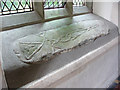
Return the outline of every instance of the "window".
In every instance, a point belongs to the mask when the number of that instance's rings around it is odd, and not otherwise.
[[[44,2],[40,2],[37,0],[0,0],[0,19],[4,20],[4,25],[1,26],[2,30],[7,30],[12,29],[18,27],[20,27],[33,24],[34,23],[38,23],[46,21],[58,19],[72,16],[79,15],[87,13],[91,13],[92,9],[92,3],[88,3],[84,2],[87,0],[41,0]],[[30,12],[28,13],[22,13],[24,12]],[[37,2],[32,2],[35,1]],[[80,7],[83,6],[85,7]],[[18,13],[20,14],[15,14]],[[13,14],[15,15],[10,15]],[[72,1],[74,2],[71,2]]]
[[[66,4],[66,1],[68,0],[44,0],[44,9],[49,9],[60,8],[64,8]]]
[[[85,0],[73,0],[73,6],[85,6]]]
[[[33,11],[33,4],[31,0],[1,0],[0,3],[1,10],[0,13],[1,15],[12,14],[24,12],[28,12]]]

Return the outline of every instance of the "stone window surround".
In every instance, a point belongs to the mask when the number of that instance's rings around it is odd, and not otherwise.
[[[53,20],[67,17],[71,17],[73,16],[85,14],[93,12],[92,11],[92,0],[90,1],[91,0],[86,0],[86,6],[80,7],[73,7],[72,3],[71,1],[73,0],[68,0],[68,1],[65,8],[52,9],[44,10],[43,2],[34,2],[34,10],[35,11],[31,12],[16,14],[6,15],[0,16],[0,31],[4,31],[12,29],[21,27],[25,26],[39,23]]]

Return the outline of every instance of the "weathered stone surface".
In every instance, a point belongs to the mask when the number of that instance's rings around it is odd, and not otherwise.
[[[88,41],[93,40],[101,36],[101,35],[105,35],[109,33],[109,30],[107,26],[103,21],[99,20],[86,20],[88,21],[84,21],[68,25],[60,27],[60,28],[53,29],[51,30],[43,31],[38,34],[32,35],[27,36],[20,39],[15,42],[14,43],[14,51],[17,56],[24,62],[28,63],[32,63],[44,60],[47,60],[51,58],[56,55],[60,54],[62,52],[66,51],[66,52],[71,50],[75,47],[79,46],[84,43],[85,45],[87,42]]]

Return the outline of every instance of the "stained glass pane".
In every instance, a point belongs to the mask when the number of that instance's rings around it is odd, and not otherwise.
[[[44,8],[47,9],[62,8],[64,8],[65,4],[66,6],[66,1],[68,0],[44,0]]]
[[[0,9],[0,15],[11,14],[23,12],[33,11],[33,9],[32,0],[2,0],[0,1],[0,5],[1,9],[0,7],[1,11]]]
[[[73,6],[85,6],[85,0],[73,0]]]

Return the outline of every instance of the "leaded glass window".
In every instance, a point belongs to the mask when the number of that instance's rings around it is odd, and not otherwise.
[[[0,1],[0,5],[1,9],[0,7],[1,10],[0,11],[1,15],[10,14],[12,14],[24,12],[28,12],[33,11],[33,4],[31,0],[2,0]]]
[[[68,0],[44,0],[44,9],[49,9],[60,8],[64,8],[66,4],[66,1]]]
[[[73,6],[85,6],[85,0],[73,0]]]

